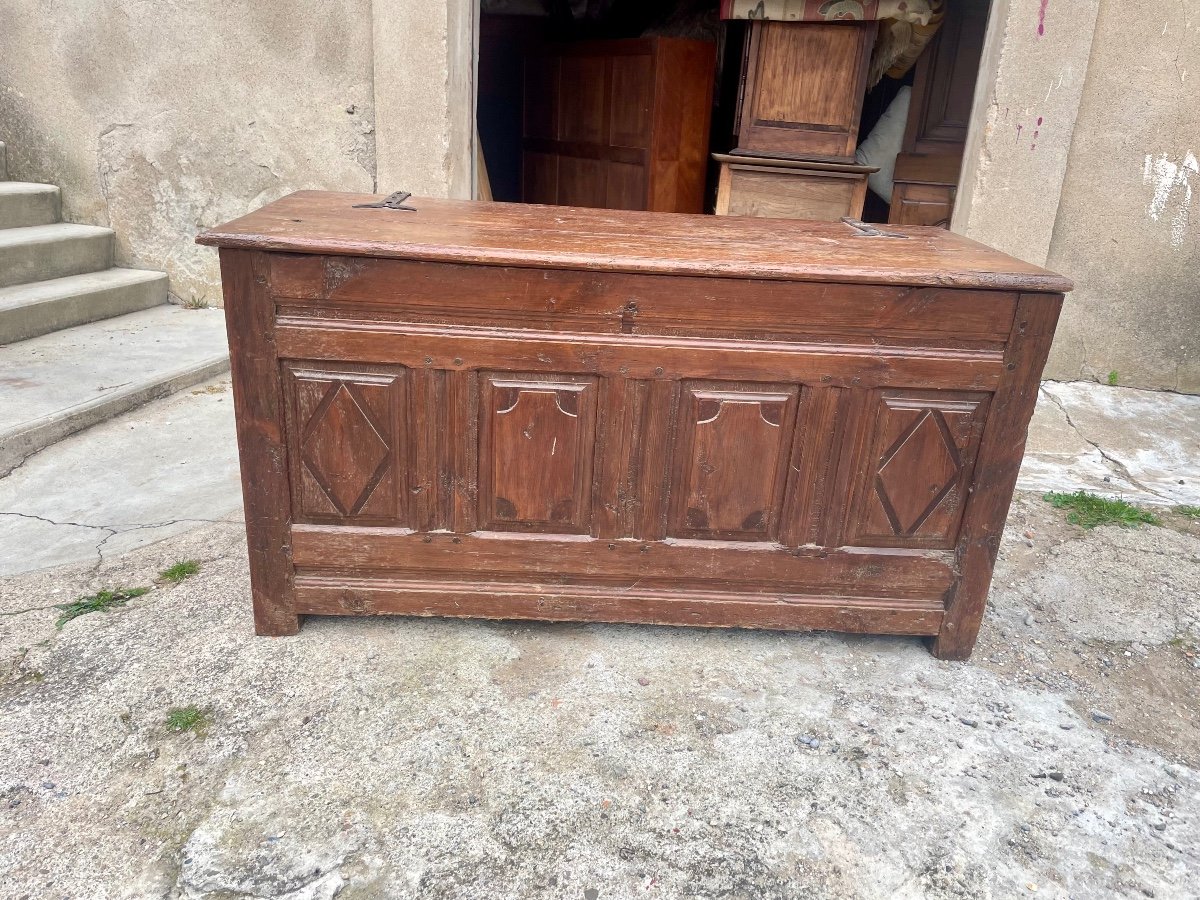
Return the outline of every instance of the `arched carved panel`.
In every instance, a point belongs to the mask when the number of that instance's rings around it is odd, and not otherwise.
[[[479,494],[481,527],[491,530],[527,530],[554,533],[587,533],[591,517],[592,470],[596,427],[596,384],[593,378],[529,376],[485,376],[481,399],[483,407],[480,421]]]
[[[989,395],[952,392],[885,392],[879,396],[866,459],[849,528],[850,544],[951,549],[955,544],[966,498],[965,489],[973,470]]]
[[[669,535],[679,537],[736,540],[771,540],[776,535],[794,423],[797,387],[773,385],[740,385],[708,383],[685,385],[681,402],[677,455],[671,487]]]

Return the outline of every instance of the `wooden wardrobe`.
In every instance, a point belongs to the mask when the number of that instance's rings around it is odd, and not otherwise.
[[[522,199],[529,203],[699,214],[703,209],[716,49],[708,42],[668,38],[626,39],[551,46],[526,58],[522,160]]]

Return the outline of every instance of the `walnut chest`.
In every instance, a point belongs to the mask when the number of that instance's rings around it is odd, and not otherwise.
[[[356,208],[371,196],[302,191],[199,237],[220,248],[244,489],[256,627],[263,634],[294,633],[303,614],[403,614],[832,630],[929,636],[939,658],[964,659],[975,641],[1043,367],[1068,281],[943,230],[414,199],[412,209]]]

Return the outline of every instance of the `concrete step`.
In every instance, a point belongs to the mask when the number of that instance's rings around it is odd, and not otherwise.
[[[177,306],[165,305],[0,347],[0,477],[6,474],[33,453],[69,435],[145,403],[220,374],[228,369],[228,355],[222,310],[187,310]]]
[[[58,222],[60,213],[60,192],[58,187],[51,185],[11,181],[0,181],[0,229],[52,224]]]
[[[150,308],[167,302],[168,279],[165,273],[131,269],[113,268],[102,271],[0,288],[0,345],[28,339],[58,330]]]
[[[112,266],[114,232],[107,228],[77,224],[59,223],[55,224],[0,229],[0,287],[34,282],[103,270]]]

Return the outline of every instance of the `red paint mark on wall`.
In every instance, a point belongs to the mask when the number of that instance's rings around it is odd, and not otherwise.
[[[1042,37],[1045,33],[1045,20],[1049,2],[1049,0],[1041,0],[1039,11],[1038,30],[1038,35]]]

